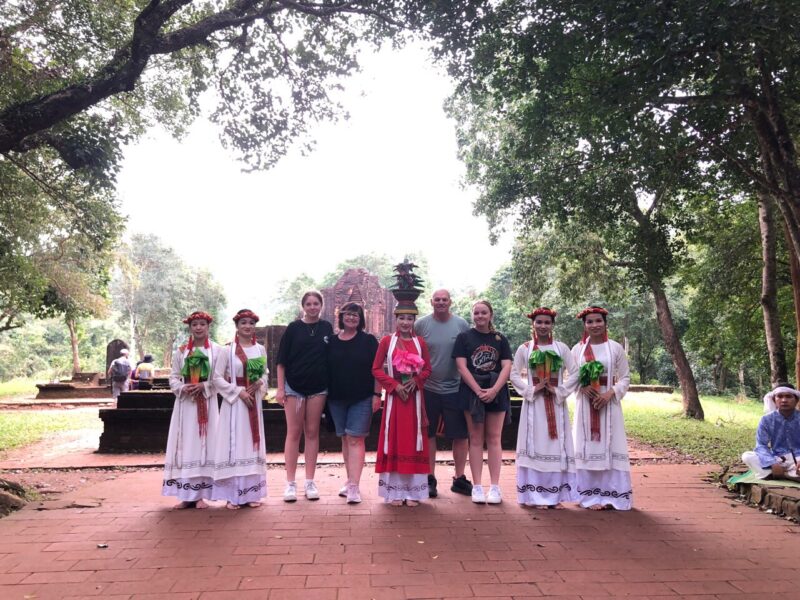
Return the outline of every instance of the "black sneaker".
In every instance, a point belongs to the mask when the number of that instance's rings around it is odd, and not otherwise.
[[[437,480],[433,474],[428,474],[428,478],[429,496],[431,498],[435,498],[438,496],[437,485]]]
[[[471,496],[472,490],[472,483],[467,479],[465,475],[462,475],[457,478],[454,477],[451,489],[452,492],[468,496]]]

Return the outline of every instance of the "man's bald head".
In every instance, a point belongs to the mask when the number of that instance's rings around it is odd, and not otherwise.
[[[437,320],[444,321],[448,320],[450,316],[450,309],[452,302],[449,291],[445,289],[439,289],[434,292],[431,298],[431,304],[433,308],[433,315]]]

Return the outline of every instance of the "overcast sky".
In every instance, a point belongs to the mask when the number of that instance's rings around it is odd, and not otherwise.
[[[225,288],[230,310],[245,306],[264,311],[266,319],[278,283],[304,272],[317,278],[332,270],[338,262],[365,253],[386,253],[400,261],[406,252],[421,252],[429,259],[433,286],[482,290],[495,270],[510,257],[511,235],[505,235],[496,247],[489,244],[486,220],[472,216],[475,191],[461,188],[464,167],[457,158],[453,123],[446,119],[441,105],[451,90],[451,81],[431,65],[423,48],[415,47],[385,51],[363,57],[363,72],[348,81],[344,102],[351,120],[317,127],[313,133],[318,145],[310,156],[289,155],[268,172],[242,173],[241,166],[221,146],[214,126],[200,119],[181,143],[158,131],[127,150],[118,186],[123,211],[128,217],[128,233],[156,233],[189,262],[209,269]]]

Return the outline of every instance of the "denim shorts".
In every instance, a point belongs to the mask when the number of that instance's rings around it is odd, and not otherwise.
[[[306,400],[309,396],[300,393],[294,390],[289,386],[288,382],[285,382],[284,387],[286,395],[291,395],[297,397],[301,401]],[[327,389],[314,393],[310,397],[321,395],[327,395]]]
[[[373,414],[372,407],[373,395],[363,400],[358,401],[352,404],[347,404],[334,401],[328,401],[327,408],[332,416],[336,430],[336,435],[340,437],[347,435],[355,437],[366,437],[369,435]]]

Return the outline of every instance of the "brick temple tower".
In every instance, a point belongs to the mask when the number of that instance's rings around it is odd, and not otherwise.
[[[364,308],[366,323],[365,330],[379,338],[393,332],[395,328],[393,309],[395,302],[391,293],[380,285],[379,277],[362,268],[354,268],[346,271],[333,286],[321,290],[324,300],[323,311],[320,318],[326,319],[334,325],[334,329],[338,331],[338,309],[347,302],[354,302],[359,304]]]

